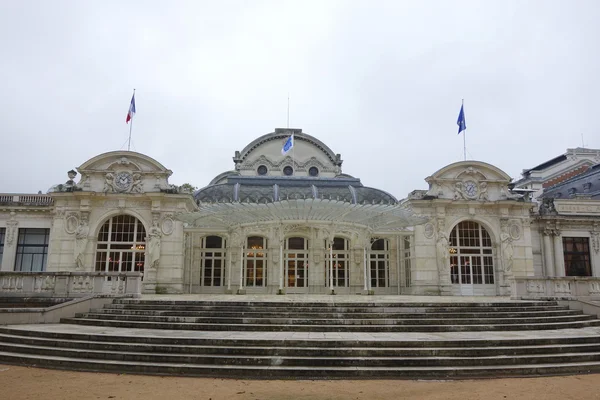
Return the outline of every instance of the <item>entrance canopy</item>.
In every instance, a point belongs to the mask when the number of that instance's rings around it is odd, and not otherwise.
[[[399,204],[354,204],[343,201],[314,198],[304,199],[284,200],[268,203],[253,203],[231,202],[201,204],[197,212],[177,214],[176,218],[196,227],[225,229],[248,224],[275,222],[302,222],[346,224],[360,225],[378,231],[400,231],[410,226],[419,225],[427,222],[428,218],[415,215],[411,210]]]

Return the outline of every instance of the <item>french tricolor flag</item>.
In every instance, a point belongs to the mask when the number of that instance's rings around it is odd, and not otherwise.
[[[131,121],[136,112],[135,101],[135,92],[132,97],[130,105],[126,119],[126,123],[129,123],[130,119]]]

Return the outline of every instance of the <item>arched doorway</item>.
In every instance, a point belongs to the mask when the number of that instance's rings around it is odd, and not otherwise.
[[[95,270],[105,272],[144,272],[146,240],[146,232],[144,226],[140,220],[133,216],[129,215],[116,215],[107,220],[102,226],[98,234],[97,241],[95,263]]]
[[[285,269],[284,276],[285,285],[288,293],[306,293],[308,289],[308,262],[309,258],[308,245],[308,240],[301,237],[291,237],[286,239],[285,243],[284,260]]]
[[[457,294],[466,295],[496,295],[496,290],[492,249],[492,242],[489,234],[483,226],[476,222],[472,221],[463,221],[458,224],[452,229],[449,239],[450,265],[450,273],[451,283],[455,286]]]

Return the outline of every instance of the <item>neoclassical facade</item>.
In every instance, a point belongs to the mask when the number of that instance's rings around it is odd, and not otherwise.
[[[462,161],[443,167],[425,179],[429,186],[428,190],[416,190],[400,200],[385,191],[364,186],[360,179],[342,173],[342,157],[316,138],[297,129],[278,129],[253,141],[233,156],[233,169],[217,175],[208,185],[191,194],[169,184],[170,170],[146,155],[121,150],[98,155],[70,173],[67,183],[53,186],[47,195],[0,194],[0,254],[2,271],[83,271],[143,271],[143,291],[147,293],[372,294],[511,295],[516,277],[600,276],[600,254],[597,246],[600,214],[565,217],[550,213],[526,193],[513,190],[510,177],[497,167],[480,161]],[[282,146],[293,134],[293,147],[283,155]],[[587,205],[595,210],[597,200],[590,198]]]

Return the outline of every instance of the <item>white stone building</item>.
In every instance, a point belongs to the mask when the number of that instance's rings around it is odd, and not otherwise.
[[[600,276],[598,240],[600,214],[597,198],[554,200],[551,212],[509,189],[511,178],[497,167],[478,161],[462,161],[443,167],[426,179],[429,190],[416,190],[400,201],[387,192],[363,186],[359,179],[342,173],[342,157],[316,138],[294,129],[279,129],[258,138],[234,155],[234,169],[218,175],[209,185],[193,193],[183,193],[167,182],[172,172],[152,158],[135,152],[119,151],[98,155],[69,173],[69,182],[53,186],[47,195],[0,194],[0,266],[2,271],[47,272],[144,271],[143,291],[147,293],[287,293],[497,295],[514,295],[517,279],[577,276]],[[528,189],[534,169],[527,170],[518,187]],[[282,145],[293,134],[293,150],[282,156]],[[588,263],[582,268],[572,266],[574,256],[577,263]],[[555,165],[551,175],[561,176]]]

